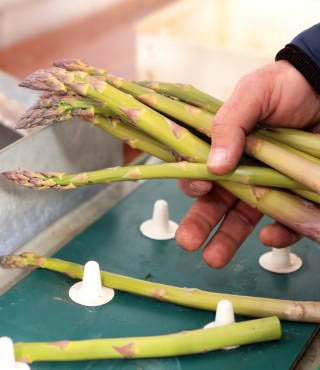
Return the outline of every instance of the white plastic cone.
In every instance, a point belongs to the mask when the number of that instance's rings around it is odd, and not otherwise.
[[[259,264],[266,270],[277,273],[290,273],[296,271],[301,268],[302,264],[303,264],[301,258],[295,254],[291,253],[289,248],[272,248],[272,251],[264,254],[259,258]]]
[[[144,235],[151,239],[160,240],[168,240],[174,238],[176,231],[178,227],[178,224],[170,220],[169,215],[169,210],[167,202],[164,200],[159,200],[155,202],[153,209],[153,214],[152,219],[148,220],[141,224],[140,229],[143,235]]]
[[[18,362],[15,361],[14,347],[11,339],[7,337],[1,337],[0,340],[0,370],[30,370],[30,368],[26,363]]]
[[[226,300],[222,300],[217,303],[215,321],[207,324],[204,328],[206,329],[215,327],[219,327],[227,325],[232,324],[235,322],[234,310],[233,305],[230,301]],[[230,346],[230,347],[223,348],[228,350],[236,348],[239,346]]]
[[[85,264],[84,271],[83,280],[75,284],[70,288],[69,293],[70,298],[75,302],[82,305],[87,306],[99,306],[107,303],[113,299],[114,295],[114,290],[102,286],[100,268],[98,263],[94,261],[90,261]]]

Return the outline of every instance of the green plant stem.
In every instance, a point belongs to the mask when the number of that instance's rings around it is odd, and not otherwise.
[[[182,288],[138,279],[113,273],[101,271],[102,285],[118,290],[162,301],[174,303],[180,305],[203,310],[214,311],[218,302],[224,299],[231,301],[234,307],[235,313],[242,315],[256,317],[277,316],[281,319],[292,321],[313,322],[320,322],[320,303],[309,301],[295,301],[236,295],[211,292],[192,288]],[[78,264],[60,259],[41,257],[31,253],[25,253],[22,255],[3,256],[0,260],[2,266],[8,268],[21,268],[30,267],[46,269],[64,274],[74,279],[82,279],[84,266]]]
[[[268,128],[259,130],[260,133],[270,138],[281,142],[311,155],[315,157],[320,158],[320,134],[313,133],[300,130],[296,129],[280,128]]]
[[[298,150],[291,148],[285,144],[275,141],[257,133],[253,133],[247,137],[246,144],[246,153],[263,162],[275,169],[291,177],[297,181],[320,194],[320,160]]]
[[[315,241],[320,242],[320,231],[319,208],[312,203],[306,201],[295,195],[282,191],[276,191],[271,188],[255,186],[250,187],[246,185],[223,181],[221,185],[248,204],[257,209],[261,212],[266,214],[287,226],[291,225],[291,228],[300,234],[307,236]]]
[[[213,107],[211,111],[215,114],[224,103],[196,89],[190,85],[177,84],[160,82],[153,82],[148,81],[144,82],[137,82],[140,84],[162,94],[177,98],[208,111],[208,107]],[[309,154],[320,159],[320,134],[308,132],[302,130],[285,128],[271,128],[258,128],[256,132],[277,141],[288,145],[301,151]],[[210,135],[210,126],[206,126],[204,122],[201,123],[201,131]],[[197,129],[197,122],[193,127]],[[198,129],[200,132],[200,127]]]
[[[166,145],[188,161],[202,163],[206,162],[211,147],[180,126],[136,100],[130,95],[123,93],[112,86],[83,72],[70,72],[57,68],[48,71],[38,71],[29,76],[21,85],[29,88],[61,92],[65,93],[70,89],[79,94],[88,97],[104,105],[115,114],[130,120],[135,125]],[[296,196],[273,189],[267,190],[274,195],[267,198],[273,200],[274,204],[265,201],[265,197],[250,197],[250,204],[259,209],[264,209],[264,213],[274,218],[295,231],[316,241],[320,241],[320,211],[312,203],[304,202]],[[259,187],[252,187],[248,185],[241,185],[242,192],[230,186],[227,187],[242,200],[246,201],[248,194],[260,194]],[[277,204],[277,198],[285,200],[292,204],[286,208],[299,215],[304,215],[304,218],[289,217],[280,200]],[[221,186],[226,187],[227,182],[217,181]],[[266,188],[261,188],[262,193],[266,193]]]
[[[291,189],[291,191],[295,193],[301,197],[305,199],[307,199],[313,202],[314,203],[320,204],[320,195],[312,191],[300,189]]]
[[[246,153],[265,163],[300,182],[319,193],[320,193],[320,166],[307,158],[300,158],[305,154],[301,151],[299,156],[288,146],[280,145],[275,141],[267,140],[258,133],[248,135],[246,142]],[[211,136],[210,128],[213,121],[214,116],[208,117],[205,115],[205,111],[197,110],[193,116],[191,109],[188,115],[187,109],[183,107],[183,103],[175,101],[160,95],[153,94],[146,89],[138,85],[117,77],[109,76],[107,73],[105,77],[108,82],[134,96],[138,99],[158,110],[180,120],[185,123],[197,128],[199,131]],[[188,118],[194,118],[194,120]]]
[[[53,96],[42,98],[37,105],[28,110],[22,117],[19,122],[18,127],[26,129],[31,127],[48,125],[53,122],[64,121],[76,116],[88,121],[99,127],[108,133],[128,143],[131,147],[136,148],[159,158],[167,162],[176,162],[177,156],[163,145],[141,131],[115,118],[107,118],[101,115],[112,114],[104,107],[95,104],[90,100],[76,95],[68,96]],[[236,172],[233,172],[231,178],[228,174],[223,179],[242,183],[267,186],[290,188],[301,188],[301,185],[279,173],[266,168],[243,167],[245,168],[238,168]],[[220,178],[200,169],[199,164],[190,171],[189,170],[190,166],[185,167],[184,175],[188,178],[197,178],[209,180],[215,180]],[[313,192],[304,191],[299,193],[303,197],[317,203],[320,203],[320,196]],[[165,178],[180,178],[179,173],[172,174],[172,170],[168,172],[161,171],[161,166],[159,175]],[[110,181],[108,173],[107,176],[98,177],[95,181]],[[148,178],[155,178],[157,175],[152,172]],[[116,177],[114,181],[120,181]]]
[[[230,181],[244,184],[268,186],[292,189],[297,189],[306,190],[303,186],[290,178],[277,172],[270,168],[257,166],[240,166],[235,170],[225,175],[215,175],[209,172],[206,164],[183,162],[169,163],[149,165],[142,165],[108,168],[94,171],[72,174],[40,173],[24,171],[16,171],[6,172],[5,174],[12,182],[20,174],[25,183],[17,181],[20,185],[25,185],[29,187],[33,184],[38,189],[51,187],[54,189],[63,190],[63,188],[78,187],[88,185],[123,181],[134,180],[167,179],[197,179],[213,181]],[[33,183],[33,179],[38,180]]]
[[[159,93],[173,97],[209,112],[216,113],[223,103],[219,100],[197,89],[189,84],[170,83],[158,82],[141,81],[133,84],[151,89]],[[98,78],[102,76],[102,79],[110,75],[106,69],[102,68],[98,68],[89,65],[82,60],[73,58],[59,60],[53,63],[56,67],[63,68],[69,71],[83,71]]]
[[[189,84],[170,83],[162,82],[143,81],[139,81],[138,84],[142,85],[155,91],[161,94],[173,97],[190,104],[198,107],[202,109],[215,114],[220,108],[223,104],[223,102],[197,89]]]
[[[214,115],[204,110],[197,108],[193,105],[178,101],[157,93],[153,90],[127,80],[123,78],[114,76],[108,73],[107,70],[100,69],[96,70],[93,66],[89,66],[82,61],[78,61],[72,60],[71,62],[67,60],[65,60],[54,63],[58,67],[64,68],[69,71],[82,71],[87,73],[96,77],[103,77],[104,80],[113,86],[135,97],[136,99],[150,107],[175,119],[196,128],[201,132],[210,137],[210,129],[214,116]]]
[[[110,119],[104,117],[100,115],[96,115],[92,121],[93,124],[100,128],[104,131],[111,135],[120,139],[129,145],[130,147],[141,150],[166,162],[174,162],[177,160],[177,156],[169,149],[154,139],[148,136],[142,132],[134,128],[129,126],[118,119],[114,118]]]
[[[77,96],[51,96],[38,101],[37,105],[28,109],[18,122],[17,128],[30,128],[38,126],[45,126],[55,122],[67,122],[74,117],[78,117],[98,127],[107,133],[125,142],[133,148],[139,149],[160,159],[167,162],[175,162],[178,158],[171,150],[156,140],[139,130],[128,124],[116,118],[103,116],[111,113],[104,107],[96,106],[90,101],[84,98]]]
[[[155,358],[188,355],[207,352],[224,348],[230,346],[235,346],[268,341],[277,340],[281,338],[281,325],[278,317],[270,317],[268,318],[245,321],[224,326],[207,329],[190,330],[177,333],[157,336],[141,337],[95,339],[75,341],[45,342],[23,343],[15,343],[15,352],[17,360],[23,361],[28,363],[48,361],[60,362],[63,361],[77,361],[111,359]]]
[[[210,113],[186,103],[178,101],[157,93],[152,90],[121,78],[110,75],[106,75],[105,80],[115,87],[135,97],[136,99],[150,107],[180,122],[182,122],[194,128],[208,136],[210,136],[210,132],[214,117],[214,115]]]
[[[72,72],[57,68],[46,71],[37,71],[20,84],[26,87],[54,92],[64,93],[70,90],[78,94],[96,101],[106,107],[121,119],[128,120],[135,126],[173,150],[184,159],[195,162],[206,162],[210,149],[210,145],[201,140],[186,129],[179,125],[135,99],[130,95],[123,92],[103,81],[95,78],[84,72]]]

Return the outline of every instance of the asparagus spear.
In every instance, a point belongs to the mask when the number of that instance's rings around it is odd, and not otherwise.
[[[157,93],[153,90],[139,85],[133,82],[128,81],[123,78],[117,77],[110,74],[105,70],[101,69],[97,70],[93,67],[86,64],[82,61],[75,60],[62,60],[54,63],[55,66],[71,71],[82,71],[94,76],[103,76],[104,80],[115,87],[135,97],[136,99],[150,107],[175,119],[196,128],[201,132],[210,137],[210,130],[214,115],[203,110],[199,109],[192,105],[175,100]]]
[[[302,199],[299,197],[283,191],[276,191],[271,188],[258,186],[250,187],[246,185],[223,181],[221,185],[248,204],[256,208],[261,212],[266,214],[294,230],[300,234],[307,236],[315,241],[320,242],[320,231],[319,208],[312,203]]]
[[[320,160],[298,150],[291,148],[285,144],[280,143],[272,139],[266,137],[258,133],[253,133],[247,137],[246,144],[246,153],[267,164],[317,192],[320,193]]]
[[[23,343],[15,343],[15,352],[17,360],[23,361],[28,363],[48,361],[60,362],[61,361],[76,361],[110,359],[126,359],[180,356],[207,352],[224,348],[228,346],[243,345],[267,341],[277,340],[281,338],[281,326],[278,317],[270,317],[268,318],[258,319],[236,323],[224,326],[207,329],[189,330],[171,334],[157,336],[141,337],[97,339],[74,341],[45,342]]]
[[[175,164],[167,164],[143,166],[121,167],[76,174],[50,173],[23,171],[9,171],[2,173],[6,178],[20,185],[40,190],[45,189],[63,190],[74,189],[80,186],[91,184],[130,180],[158,178],[201,178],[200,172],[209,179],[219,178],[218,183],[222,186],[247,203],[264,213],[276,219],[299,233],[304,235],[316,241],[320,241],[320,211],[314,204],[301,199],[295,195],[271,188],[256,186],[251,186],[224,180],[234,179],[238,181],[248,182],[248,178],[246,174],[250,174],[253,168],[248,167],[240,168],[234,172],[223,177],[215,176],[207,172],[205,165],[182,162]],[[282,178],[276,174],[273,177],[279,181],[288,181],[289,186],[289,179]],[[257,169],[253,169],[254,178]]]
[[[320,195],[311,191],[304,189],[302,185],[291,179],[269,168],[250,166],[240,166],[234,171],[222,176],[215,175],[207,170],[207,166],[203,164],[184,162],[177,162],[179,163],[166,164],[146,165],[108,168],[95,171],[73,174],[36,172],[26,171],[9,171],[2,173],[7,179],[17,184],[37,190],[51,189],[56,190],[68,190],[87,185],[99,184],[126,181],[162,179],[198,179],[212,181],[229,181],[242,184],[278,187],[289,189],[306,199],[311,200],[312,202],[320,204]]]
[[[175,97],[189,103],[208,111],[210,106],[215,107],[211,111],[215,114],[224,103],[215,99],[215,98],[196,89],[190,85],[159,82],[143,81],[145,82],[136,82],[157,92],[171,97]],[[255,131],[270,138],[291,146],[301,151],[309,154],[320,159],[320,135],[318,134],[295,129],[283,128],[269,128],[260,128]]]
[[[293,129],[277,128],[266,128],[259,131],[263,135],[281,142],[302,151],[311,155],[315,157],[320,158],[320,134],[302,131],[302,130]]]
[[[91,123],[106,132],[122,140],[133,148],[139,149],[145,152],[161,159],[167,162],[175,162],[179,157],[171,150],[156,140],[130,125],[124,123],[120,120],[113,117],[107,118],[102,114],[108,114],[108,110],[103,107],[96,106],[91,102],[86,99],[76,96],[51,96],[41,100],[34,106],[27,110],[18,123],[17,128],[29,128],[37,126],[44,126],[54,122],[66,121],[74,117],[79,117]]]
[[[56,67],[49,70],[40,70],[34,73],[21,83],[21,86],[48,91],[61,93],[65,93],[71,90],[83,96],[88,97],[104,105],[116,115],[126,120],[130,120],[134,125],[161,142],[171,148],[182,157],[194,162],[205,162],[209,154],[210,146],[184,128],[138,101],[130,95],[124,93],[105,82],[89,75],[85,72],[70,72]]]
[[[113,116],[111,111],[104,107],[99,106],[90,100],[73,94],[65,95],[43,94],[39,100],[22,115],[16,125],[15,129],[28,129],[41,126],[46,126],[54,122],[66,121],[77,115],[85,118],[90,121],[93,119],[94,114],[100,114],[110,118]]]
[[[70,89],[81,95],[86,96],[105,105],[115,114],[130,120],[140,128],[144,130],[190,161],[202,163],[206,161],[209,151],[209,146],[186,130],[175,124],[156,112],[136,100],[130,95],[123,93],[100,79],[96,79],[84,72],[70,72],[58,68],[54,68],[48,71],[41,70],[34,73],[22,83],[22,86],[43,90],[67,93]],[[267,191],[273,196],[259,197],[260,193],[266,194],[266,189],[242,184],[240,190],[223,181],[217,181],[221,186],[226,187],[244,201],[250,199],[250,204],[270,216],[282,222],[290,228],[316,241],[320,240],[319,230],[320,226],[319,216],[320,212],[312,203],[302,202],[300,198],[274,189]],[[291,211],[304,216],[298,223],[296,217],[290,217],[280,204],[283,204],[283,200],[289,201]]]
[[[215,310],[218,302],[224,299],[231,301],[237,314],[256,317],[277,316],[281,319],[292,321],[313,322],[320,322],[320,303],[309,301],[295,301],[236,295],[210,292],[192,288],[183,288],[146,281],[113,273],[101,271],[102,285],[118,290],[159,300],[199,309],[211,311]],[[74,279],[82,279],[84,266],[71,262],[54,258],[41,257],[31,253],[25,253],[21,255],[4,256],[0,260],[0,264],[6,268],[16,268],[33,267],[45,269],[65,274]]]
[[[142,86],[162,94],[177,98],[182,101],[198,107],[204,110],[212,113],[216,113],[223,103],[223,102],[197,89],[189,84],[181,84],[157,82],[141,81],[136,83]],[[54,62],[55,66],[71,71],[82,71],[94,76],[106,77],[108,74],[108,70],[101,68],[97,68],[89,65],[82,60],[73,58],[74,59],[64,59]]]
[[[299,181],[317,192],[320,192],[320,166],[312,163],[307,159],[303,159],[286,150],[275,142],[271,143],[267,141],[257,133],[248,135],[246,147],[246,152],[258,159],[266,163]],[[199,131],[211,136],[211,125],[213,121],[213,116],[200,109],[195,110],[181,102],[172,100],[159,94],[155,94],[152,90],[118,77],[111,76],[105,70],[104,74],[105,80],[114,86],[132,95],[142,102],[187,124],[198,129]],[[73,71],[81,70],[95,75],[95,69],[87,65],[83,62],[80,63],[61,61],[54,64],[60,67]],[[103,69],[99,69],[100,75],[103,75]],[[295,163],[293,167],[291,161]]]
[[[108,119],[100,115],[109,113],[102,107],[93,105],[91,101],[78,96],[46,96],[39,101],[37,105],[29,109],[19,121],[18,127],[27,128],[49,124],[53,121],[63,121],[75,116],[79,116],[101,128],[106,132],[125,141],[132,147],[137,148],[168,162],[174,162],[176,158],[174,154],[150,137],[115,118]],[[248,166],[240,167],[234,172],[222,178],[209,173],[204,165],[198,164],[193,166],[186,162],[178,170],[164,165],[154,168],[150,167],[132,168],[112,170],[100,170],[93,176],[89,173],[90,180],[73,183],[69,179],[76,178],[84,179],[88,177],[77,175],[65,176],[55,184],[54,189],[70,189],[74,186],[80,186],[93,183],[101,183],[128,180],[121,175],[129,172],[139,174],[139,179],[170,178],[182,178],[212,180],[228,180],[248,184],[278,187],[293,189],[301,188],[301,192],[296,193],[316,203],[320,203],[320,196],[316,193],[303,190],[302,185],[287,177],[268,168]],[[6,173],[7,177],[27,186],[39,189],[47,188],[47,184],[54,183],[42,174],[44,185],[40,185],[39,173],[36,177],[36,187],[34,183],[34,175],[27,171],[18,173]],[[27,174],[31,178],[26,182]]]
[[[306,199],[307,199],[315,203],[316,203],[320,204],[320,195],[314,192],[308,190],[300,189],[291,189],[291,191]]]
[[[18,184],[40,190],[51,188],[55,190],[60,190],[73,188],[88,185],[124,181],[154,179],[176,179],[180,178],[189,179],[196,179],[216,181],[230,181],[243,184],[264,185],[271,185],[274,187],[305,190],[302,185],[291,179],[269,168],[250,166],[239,166],[236,170],[221,176],[215,175],[208,171],[206,164],[183,162],[172,163],[148,165],[141,165],[122,167],[116,167],[74,174],[34,172],[28,171],[8,171],[3,173],[8,179]],[[316,196],[318,195],[310,192]]]
[[[168,96],[174,97],[180,100],[198,107],[202,109],[215,114],[219,110],[223,103],[223,102],[197,89],[190,84],[172,83],[161,82],[153,81],[139,81],[138,83],[159,93],[164,94]]]

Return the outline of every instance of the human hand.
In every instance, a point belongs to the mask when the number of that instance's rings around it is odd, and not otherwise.
[[[286,61],[277,61],[242,78],[239,82],[230,98],[219,111],[215,117],[212,129],[213,146],[208,159],[208,169],[215,174],[225,174],[235,168],[244,150],[245,137],[258,122],[275,127],[302,128],[314,124],[320,120],[320,98],[301,74]],[[203,253],[203,258],[210,267],[222,268],[230,261],[242,243],[252,231],[262,216],[260,212],[237,199],[233,195],[214,183],[199,181],[188,181],[184,180],[179,182],[181,190],[190,196],[198,198],[182,220],[176,234],[176,241],[184,249],[191,252],[198,250],[206,240],[214,227],[223,219],[217,231],[205,247]],[[260,240],[266,245],[277,248],[286,247],[298,240],[300,236],[277,222],[263,228],[260,233]]]

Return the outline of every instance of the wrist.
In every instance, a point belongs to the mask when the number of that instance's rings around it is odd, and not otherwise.
[[[318,94],[320,94],[320,68],[306,52],[299,47],[293,44],[288,44],[281,50],[277,54],[275,59],[278,61],[285,60],[291,64],[294,68],[300,72],[316,92]]]

